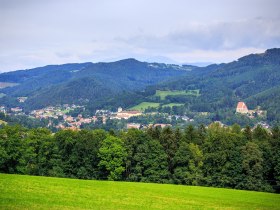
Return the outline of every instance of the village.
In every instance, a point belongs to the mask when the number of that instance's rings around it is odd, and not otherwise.
[[[177,120],[182,123],[186,124],[194,122],[195,120],[185,115],[182,116],[178,115],[174,115],[155,112],[150,112],[146,113],[141,111],[135,110],[123,110],[120,106],[115,112],[108,110],[102,109],[96,110],[95,114],[91,116],[82,114],[85,109],[84,106],[72,104],[73,105],[65,104],[63,105],[53,106],[49,106],[44,108],[25,113],[22,108],[18,107],[13,107],[9,109],[3,106],[0,106],[0,111],[8,115],[19,116],[25,116],[32,119],[44,120],[48,120],[47,128],[54,128],[58,130],[64,129],[79,130],[83,128],[88,124],[93,125],[98,123],[101,124],[106,125],[108,120],[122,121],[124,125],[123,128],[126,129],[134,128],[137,129],[142,129],[150,127],[156,127],[158,126],[162,128],[169,126],[172,127],[172,120]],[[258,117],[264,117],[267,111],[261,110],[259,106],[253,110],[249,110],[245,103],[246,102],[238,102],[236,109],[236,114],[244,115],[251,119]],[[166,120],[164,123],[140,123],[133,120],[139,117],[147,118],[155,115],[159,115]],[[269,125],[265,122],[259,122],[264,127],[269,128]],[[20,102],[24,102],[27,98],[19,97]],[[209,114],[203,112],[198,114],[205,117]],[[219,121],[218,122],[223,126],[227,126]],[[76,110],[76,114],[72,113]]]
[[[122,120],[126,121],[125,129],[134,128],[138,129],[142,128],[146,128],[150,126],[156,127],[158,126],[163,128],[167,126],[173,126],[169,123],[162,123],[150,124],[144,125],[139,123],[133,122],[128,122],[129,118],[142,116],[142,117],[159,114],[160,113],[155,112],[151,113],[145,113],[140,111],[134,110],[123,110],[120,106],[116,112],[108,110],[96,110],[95,115],[86,117],[81,114],[79,114],[75,117],[70,113],[77,109],[81,110],[85,110],[85,107],[83,106],[65,104],[61,106],[49,106],[42,109],[34,110],[29,113],[24,113],[22,108],[18,107],[15,107],[8,109],[3,106],[0,106],[0,111],[8,115],[19,116],[25,116],[31,118],[40,120],[44,119],[48,120],[48,127],[54,127],[57,129],[66,129],[77,130],[81,129],[82,125],[89,124],[94,124],[98,122],[104,124],[109,120]],[[186,116],[170,115],[164,115],[167,121],[171,121],[172,118],[180,119],[186,122],[192,122],[193,120]]]

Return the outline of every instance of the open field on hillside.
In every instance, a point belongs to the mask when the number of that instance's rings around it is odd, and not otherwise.
[[[163,107],[171,107],[171,108],[175,106],[182,106],[185,104],[177,103],[171,103],[163,105]]]
[[[12,83],[4,82],[0,82],[0,90],[1,88],[12,87],[18,85],[18,83]]]
[[[150,107],[155,108],[159,107],[160,103],[147,102],[143,102],[135,106],[130,108],[132,110],[136,110],[143,111],[148,108]]]
[[[179,91],[180,90],[174,91],[170,91],[156,90],[156,92],[155,96],[159,96],[161,100],[165,100],[166,96],[185,95],[183,96],[199,96],[200,94],[199,95],[199,90],[185,90],[187,91],[183,90]]]
[[[276,194],[225,189],[189,186],[182,186],[162,184],[133,183],[127,182],[93,181],[58,178],[28,176],[0,174],[0,209],[232,209],[242,209],[246,210],[251,209],[279,209],[280,195]]]
[[[0,125],[4,124],[5,125],[8,123],[2,120],[0,120]]]

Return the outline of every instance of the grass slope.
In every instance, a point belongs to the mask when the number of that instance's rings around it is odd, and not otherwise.
[[[163,105],[163,107],[171,107],[171,108],[175,106],[182,106],[185,104],[179,103],[171,103]]]
[[[173,96],[180,95],[189,96],[187,95],[195,96],[199,96],[200,94],[199,95],[199,90],[188,90],[184,91],[186,90],[178,91],[180,90],[174,91],[168,91],[156,90],[156,92],[155,96],[159,96],[161,100],[165,100],[166,96]]]
[[[14,83],[4,82],[0,82],[0,90],[1,88],[12,87],[18,85],[18,83]]]
[[[247,209],[279,209],[280,195],[267,193],[213,188],[189,186],[181,186],[162,184],[131,183],[125,182],[93,181],[57,178],[28,176],[0,174],[0,209]]]
[[[147,102],[143,102],[139,104],[130,108],[130,110],[136,110],[143,111],[148,108],[151,107],[153,108],[154,106],[155,108],[159,107],[160,103]]]

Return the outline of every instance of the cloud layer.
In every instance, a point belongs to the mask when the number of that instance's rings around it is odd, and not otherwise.
[[[268,48],[280,47],[280,23],[279,0],[230,0],[226,1],[218,0],[209,1],[205,0],[194,1],[174,0],[137,0],[133,1],[125,0],[116,1],[112,0],[101,1],[95,0],[50,0],[46,1],[30,0],[23,1],[19,0],[0,0],[0,71],[29,68],[49,64],[90,61],[94,62],[115,60],[130,57],[134,57],[144,61],[153,58],[166,58],[166,61],[189,62],[203,61],[220,62],[227,62],[249,53],[261,52]]]

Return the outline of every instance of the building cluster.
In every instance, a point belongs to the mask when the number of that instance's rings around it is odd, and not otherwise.
[[[174,120],[181,122],[193,122],[194,120],[185,115],[171,115],[157,112],[145,113],[135,110],[123,110],[120,106],[116,112],[114,112],[105,109],[97,110],[93,116],[83,116],[82,114],[74,115],[70,112],[78,109],[85,110],[85,107],[83,106],[65,104],[58,106],[49,106],[42,109],[34,110],[27,114],[23,112],[22,108],[18,107],[14,107],[9,109],[3,106],[0,106],[0,112],[5,113],[13,115],[25,115],[32,118],[40,119],[44,119],[48,120],[48,127],[54,127],[58,129],[69,129],[76,130],[82,128],[82,125],[86,124],[97,123],[106,124],[107,120],[126,120],[128,121],[123,121],[126,125],[127,129],[131,128],[140,129],[152,127],[159,127],[163,128],[172,125],[168,123],[156,124],[142,124],[134,122],[130,118],[134,117],[143,116],[148,118],[152,115],[160,114],[160,116],[168,120],[167,122],[174,122]],[[250,118],[266,116],[266,111],[262,110],[258,107],[253,110],[249,110],[244,102],[238,102],[236,109],[236,113],[239,113],[247,116]],[[269,125],[262,123],[263,128]],[[21,96],[19,100],[24,100]],[[205,112],[203,115],[209,114]],[[220,122],[224,126],[224,125]]]
[[[83,117],[80,113],[77,117],[67,116],[69,115],[63,115],[63,121],[59,123],[56,127],[58,129],[64,129],[79,130],[82,124],[87,124],[98,121],[97,120],[97,118],[95,116],[91,117],[86,117],[88,118]]]
[[[0,112],[5,113],[7,112],[6,108],[4,106],[0,106]]]
[[[19,97],[17,98],[18,102],[23,103],[27,100],[28,97]]]
[[[81,108],[85,108],[82,106],[65,104],[61,106],[49,106],[42,109],[34,110],[30,113],[30,116],[34,117],[38,119],[46,119],[51,118],[58,119],[59,116],[66,116],[68,112],[75,110],[73,109]]]
[[[111,119],[117,119],[119,120],[124,119],[128,119],[132,117],[143,115],[143,113],[139,111],[133,110],[124,110],[120,107],[119,107],[117,112],[112,112],[108,110],[96,110],[95,115],[97,117],[102,117],[106,119],[104,120]]]
[[[111,119],[130,119],[128,118],[139,116],[143,114],[142,112],[135,110],[124,110],[120,107],[119,107],[117,112],[112,114]]]
[[[96,110],[95,114],[94,116],[85,118],[80,114],[76,117],[73,117],[66,114],[62,115],[63,117],[63,121],[59,123],[56,127],[56,128],[61,129],[70,129],[75,130],[80,129],[82,124],[96,123],[98,120],[102,122],[100,123],[106,124],[107,119],[115,119],[119,120],[124,119],[126,120],[132,117],[142,115],[142,112],[131,110],[126,111],[119,107],[117,112],[112,112],[109,110]],[[140,128],[140,125],[136,124],[132,127],[136,128]],[[61,115],[61,112],[56,113]]]
[[[136,129],[140,129],[153,128],[158,127],[163,128],[168,127],[172,127],[172,125],[170,124],[166,124],[160,123],[162,124],[156,124],[142,125],[138,123],[128,123],[127,125],[127,129],[132,129],[132,128]]]
[[[16,108],[11,108],[11,112],[18,113],[22,112],[23,111],[22,108],[18,107],[14,107]]]
[[[260,109],[260,107],[259,105],[256,109],[252,110],[249,110],[245,103],[243,102],[238,102],[236,109],[236,113],[238,113],[246,115],[250,118],[253,118],[257,116],[262,117],[264,117],[266,115],[266,111]]]
[[[178,115],[170,115],[166,118],[169,120],[172,120],[172,118],[176,120],[180,120],[180,119],[186,122],[193,122],[194,120],[194,119],[187,117],[189,116],[183,115],[184,116]]]

